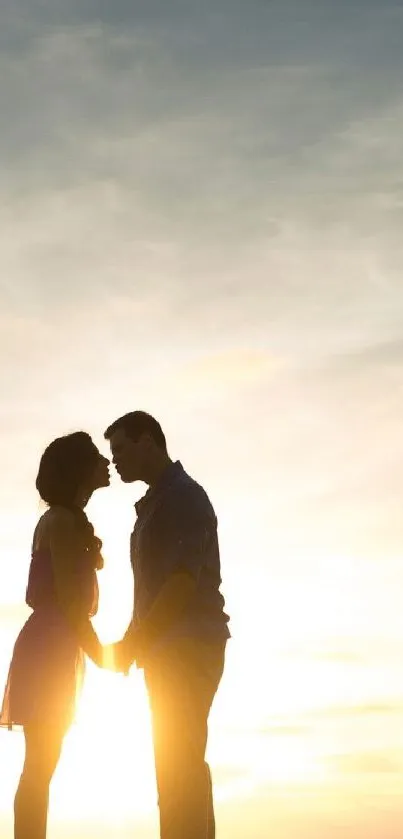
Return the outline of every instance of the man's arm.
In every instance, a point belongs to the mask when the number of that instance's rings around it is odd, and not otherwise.
[[[142,666],[145,654],[155,641],[167,631],[171,626],[177,622],[190,603],[197,586],[196,580],[189,574],[185,572],[180,572],[174,574],[167,580],[157,596],[147,615],[137,627],[130,623],[122,640],[114,645],[113,657],[116,668],[127,672],[135,660],[138,666]]]
[[[140,653],[149,647],[173,625],[178,621],[189,605],[196,590],[197,583],[195,578],[185,571],[179,571],[168,578],[160,591],[146,616],[140,624],[137,630],[132,633],[132,643],[136,654],[136,646]]]

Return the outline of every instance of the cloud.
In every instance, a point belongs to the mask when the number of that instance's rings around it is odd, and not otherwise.
[[[183,373],[184,380],[189,382],[196,379],[198,387],[204,384],[222,385],[226,387],[234,382],[239,386],[243,383],[264,379],[277,371],[281,366],[281,361],[270,357],[269,353],[251,349],[234,348],[220,353],[208,354],[185,366]]]
[[[251,514],[261,535],[261,555],[272,541],[281,556],[292,550],[325,554],[331,541],[333,551],[397,551],[401,543],[399,484],[401,398],[385,363],[372,366],[372,354],[390,358],[399,353],[402,267],[399,166],[402,129],[400,10],[395,3],[276,2],[268,4],[217,3],[128,3],[32,3],[2,4],[0,96],[4,127],[0,141],[1,195],[1,377],[6,399],[0,423],[3,434],[0,448],[13,500],[34,472],[37,454],[48,435],[90,423],[98,433],[113,412],[139,403],[161,415],[173,439],[189,452],[202,437],[221,485],[241,494],[239,477],[255,493]],[[26,453],[23,466],[13,467],[13,449],[20,444]]]
[[[400,367],[403,361],[403,340],[397,337],[392,340],[388,340],[370,344],[365,344],[360,348],[352,349],[348,352],[328,358],[325,363],[327,372],[331,372],[332,375],[346,371],[350,374],[355,370],[362,375],[366,375],[367,370],[379,373],[379,368],[387,369],[393,367]]]
[[[403,714],[403,705],[395,701],[374,704],[372,703],[366,703],[354,705],[338,706],[331,707],[317,711],[311,713],[317,718],[328,718],[330,719],[358,717],[371,715],[376,715]]]
[[[303,353],[308,333],[324,342],[331,331],[340,343],[342,320],[365,300],[366,316],[359,328],[365,332],[371,316],[379,329],[378,292],[365,275],[365,255],[357,252],[357,214],[351,191],[340,191],[342,169],[351,186],[351,159],[363,161],[353,196],[365,194],[366,210],[362,217],[373,215],[364,183],[375,169],[385,179],[382,154],[374,163],[371,145],[362,156],[369,108],[371,115],[371,137],[384,124],[381,148],[401,136],[392,80],[398,75],[392,51],[381,50],[386,35],[395,33],[394,16],[380,16],[373,4],[341,4],[336,15],[329,2],[319,10],[316,3],[294,4],[258,4],[252,17],[242,4],[223,3],[200,10],[197,4],[174,4],[168,16],[161,3],[120,3],[108,10],[97,3],[6,5],[8,25],[31,32],[30,40],[4,55],[0,100],[8,111],[0,152],[5,177],[3,189],[7,209],[2,218],[5,276],[10,278],[4,293],[24,306],[50,307],[97,296],[106,302],[115,294],[143,294],[145,282],[152,293],[174,302],[174,320],[178,322],[184,313],[192,322],[210,312],[213,298],[218,328],[256,330],[278,343],[287,328],[294,333],[296,353]],[[373,250],[375,260],[384,231],[378,230]],[[374,38],[383,58],[374,68]],[[363,93],[361,77],[376,81]],[[340,295],[340,282],[347,269],[349,274]],[[387,228],[400,227],[393,214]],[[379,111],[376,84],[384,103]],[[344,50],[342,61],[338,51],[341,38]]]
[[[343,774],[364,775],[401,775],[403,771],[403,765],[400,753],[390,750],[380,750],[373,752],[368,752],[360,754],[344,754],[330,759],[328,763],[332,769],[335,769]]]
[[[290,724],[278,722],[279,723],[273,722],[272,724],[266,725],[259,729],[262,735],[267,735],[271,738],[274,736],[293,738],[306,735],[310,727],[306,723],[300,724]]]
[[[331,726],[335,723],[350,723],[356,726],[360,723],[367,722],[379,726],[381,717],[390,724],[398,725],[403,713],[403,705],[400,700],[393,697],[388,701],[366,702],[349,705],[345,704],[325,705],[307,710],[280,716],[273,715],[258,729],[262,736],[267,736],[270,740],[273,736],[297,738],[311,735],[318,727]]]

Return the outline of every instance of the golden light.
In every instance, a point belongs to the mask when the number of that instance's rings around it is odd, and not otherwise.
[[[255,646],[253,632],[248,636],[248,621],[229,643],[225,675],[211,713],[208,758],[212,766],[217,801],[251,795],[261,786],[289,788],[299,784],[318,785],[325,781],[324,744],[312,737],[276,728],[276,719],[292,720],[309,708],[335,702],[343,698],[344,675],[322,662],[300,664],[283,657],[280,643],[300,637],[304,627],[320,633],[328,618],[317,613],[315,627],[312,622],[312,610],[307,617],[307,604],[296,598],[289,606],[287,623],[284,625],[284,601],[276,604],[276,614],[270,617],[285,631],[268,646],[267,668],[262,668],[261,651]],[[157,803],[149,710],[142,673],[133,666],[129,676],[102,671],[89,662],[76,721],[66,739],[61,762],[53,783],[51,805],[58,819],[68,819],[72,812],[79,821],[96,817],[115,825],[157,813]],[[100,576],[100,612],[93,622],[104,643],[121,638],[131,616],[132,580],[125,535],[129,529],[128,516],[124,517],[119,503],[109,517],[102,515],[101,535],[104,541],[105,567]],[[264,592],[255,595],[262,597],[261,614],[265,614]],[[240,591],[239,609],[244,613],[245,605]],[[269,691],[265,683],[268,677],[271,685]]]
[[[156,802],[151,736],[147,700],[141,677],[136,671],[129,676],[98,671],[89,665],[76,722],[67,736],[61,762],[53,786],[52,801],[58,817],[68,816],[73,809],[78,817],[89,818],[95,814],[110,822],[150,813]]]

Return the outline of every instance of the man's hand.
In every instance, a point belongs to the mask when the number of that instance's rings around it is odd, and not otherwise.
[[[112,652],[115,668],[119,671],[127,674],[129,672],[130,668],[137,658],[137,646],[135,642],[137,633],[132,633],[131,631],[130,635],[124,637],[119,641],[112,645]]]

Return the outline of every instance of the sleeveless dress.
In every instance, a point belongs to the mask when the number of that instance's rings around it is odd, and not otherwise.
[[[83,680],[85,663],[84,654],[76,634],[58,603],[54,584],[51,551],[47,549],[33,550],[26,594],[26,603],[33,611],[19,634],[14,647],[0,715],[0,726],[11,728],[23,726],[30,723],[55,725],[67,729],[73,720]],[[92,550],[84,549],[78,557],[75,572],[75,594],[85,613],[91,618],[98,609],[98,585]]]

